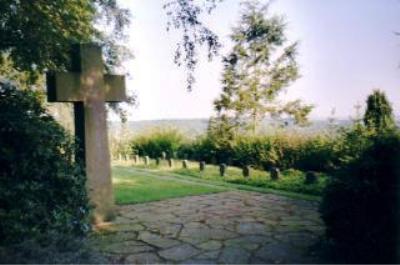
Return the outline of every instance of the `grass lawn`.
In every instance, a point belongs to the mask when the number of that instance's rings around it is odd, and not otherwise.
[[[196,162],[189,162],[187,170],[182,168],[182,163],[180,160],[176,160],[173,168],[169,168],[165,161],[157,167],[154,160],[150,160],[150,165],[145,166],[144,164],[135,165],[135,168],[150,170],[155,170],[160,173],[171,173],[183,176],[188,176],[203,180],[209,180],[215,182],[221,182],[261,188],[261,189],[276,190],[312,195],[320,196],[323,192],[328,180],[328,176],[319,173],[318,181],[313,184],[304,184],[305,180],[305,173],[301,171],[291,169],[281,172],[281,178],[276,181],[272,181],[268,172],[252,169],[249,178],[244,178],[242,175],[242,169],[235,167],[228,167],[225,176],[221,177],[219,174],[219,167],[214,165],[207,165],[204,172],[199,172],[199,164]],[[133,163],[125,162],[127,166],[132,166]]]
[[[219,192],[227,190],[227,188],[182,180],[171,177],[158,175],[135,170],[131,167],[117,166],[112,167],[114,193],[118,204],[126,204],[146,202],[178,197],[203,194]]]

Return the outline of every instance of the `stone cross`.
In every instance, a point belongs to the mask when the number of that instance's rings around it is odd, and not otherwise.
[[[89,197],[91,204],[95,207],[93,219],[95,223],[106,221],[112,218],[114,214],[114,202],[112,186],[110,158],[108,142],[106,113],[105,102],[118,102],[126,100],[125,87],[125,77],[123,76],[104,74],[104,65],[102,57],[101,47],[93,44],[74,45],[72,59],[72,72],[53,72],[47,74],[48,102],[69,102],[74,103],[75,127],[75,134],[77,138],[78,150],[75,158],[83,163],[87,179],[87,188]]]

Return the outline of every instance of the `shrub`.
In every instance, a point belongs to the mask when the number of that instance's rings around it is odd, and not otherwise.
[[[356,138],[357,131],[352,131],[339,134],[302,134],[278,132],[275,134],[259,135],[255,136],[249,135],[243,135],[237,136],[233,139],[220,138],[216,135],[208,134],[199,137],[192,141],[187,141],[179,131],[168,129],[163,130],[157,129],[155,131],[135,137],[131,145],[133,152],[142,156],[147,155],[154,158],[160,157],[162,152],[167,152],[169,156],[185,159],[189,159],[199,161],[204,161],[208,163],[217,164],[223,163],[240,167],[247,165],[251,165],[258,169],[267,170],[271,167],[278,167],[284,170],[292,168],[308,171],[329,172],[335,170],[340,167],[342,163],[348,159],[348,155],[352,155],[358,149],[363,147],[363,143],[357,142],[346,144],[352,133]]]
[[[187,158],[199,161],[205,161],[208,163],[224,163],[240,167],[244,165],[251,165],[256,168],[261,169],[268,169],[274,166],[284,169],[295,168],[303,170],[322,171],[329,171],[337,167],[340,161],[338,155],[339,143],[341,140],[339,136],[317,135],[297,135],[293,133],[280,133],[272,135],[264,135],[252,136],[248,135],[238,136],[234,139],[229,141],[224,141],[208,135],[201,137],[190,143],[186,143],[179,148],[178,156],[181,158]]]
[[[179,158],[188,159],[199,161],[204,161],[207,163],[216,163],[216,153],[217,147],[215,143],[208,137],[204,136],[200,136],[193,141],[192,142],[188,142],[184,144],[179,148],[178,154]]]
[[[278,160],[278,156],[274,147],[274,141],[273,137],[267,136],[252,137],[248,136],[237,137],[233,150],[233,164],[237,166],[252,165],[257,168],[261,169],[276,165],[276,161]]]
[[[40,102],[38,93],[30,91],[21,91],[8,84],[0,83],[0,221],[0,247],[19,243],[29,240],[46,241],[46,235],[53,234],[62,234],[72,236],[83,236],[89,229],[88,216],[89,210],[87,196],[85,188],[85,178],[80,167],[73,160],[74,146],[71,138],[65,131],[51,116],[47,114]]]
[[[338,166],[338,154],[335,147],[341,139],[338,137],[331,137],[327,135],[320,134],[314,136],[305,138],[298,144],[297,149],[293,150],[285,150],[285,160],[288,160],[290,153],[294,153],[293,162],[293,167],[301,170],[310,171],[330,171],[334,169]],[[285,145],[290,148],[291,144]]]
[[[177,156],[177,153],[179,149],[183,144],[185,140],[182,133],[176,129],[171,129],[169,128],[165,129],[157,128],[152,131],[139,135],[134,138],[131,143],[132,152],[139,155],[144,156],[149,156],[155,158],[162,156],[162,152],[166,152],[167,157],[173,158]]]
[[[343,164],[343,168],[328,185],[324,194],[320,210],[326,226],[326,235],[331,244],[333,256],[339,258],[338,262],[363,263],[395,263],[395,259],[398,236],[399,193],[400,137],[399,132],[388,131],[377,134],[366,132],[360,133],[361,128],[357,128],[357,133],[347,133],[347,142],[350,149],[356,150],[351,156],[348,152],[347,159]]]

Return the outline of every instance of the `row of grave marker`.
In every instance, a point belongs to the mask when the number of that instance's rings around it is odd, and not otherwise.
[[[307,171],[305,178],[305,184],[313,184],[318,181],[318,177],[316,173],[312,171]],[[275,181],[280,179],[280,172],[279,168],[275,167],[271,167],[269,171],[271,180]],[[168,167],[173,168],[175,163],[172,158],[167,159],[163,158],[156,158],[155,161],[158,167],[162,161],[167,161]],[[250,177],[250,171],[251,167],[247,165],[242,167],[242,173],[243,177],[248,178]],[[223,163],[219,165],[219,172],[221,177],[225,176],[227,168],[226,164]],[[205,161],[199,161],[199,168],[200,172],[205,171],[206,167]],[[143,161],[144,165],[150,165],[150,156],[144,156]],[[133,160],[135,164],[139,164],[141,160],[139,155],[133,156]],[[182,168],[187,169],[188,167],[188,160],[182,160]],[[125,160],[130,160],[127,156]]]

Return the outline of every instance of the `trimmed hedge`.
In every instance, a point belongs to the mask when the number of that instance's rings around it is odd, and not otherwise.
[[[162,157],[162,153],[165,152],[168,158],[176,158],[178,150],[184,143],[185,139],[181,132],[175,129],[158,129],[154,129],[151,131],[144,134],[139,135],[132,140],[131,145],[131,149],[133,154],[137,154],[141,156],[149,156],[155,158]]]
[[[242,136],[238,137],[233,141],[223,145],[222,146],[215,142],[210,137],[204,136],[191,143],[183,145],[179,148],[178,155],[182,158],[186,158],[199,161],[205,161],[212,164],[223,163],[240,167],[244,165],[251,165],[259,169],[268,169],[271,167],[278,167],[282,169],[287,169],[294,168],[306,171],[310,170],[315,171],[329,171],[334,169],[339,162],[338,157],[338,148],[341,140],[340,136],[332,137],[325,135],[307,135],[281,134],[276,135],[254,136]]]

